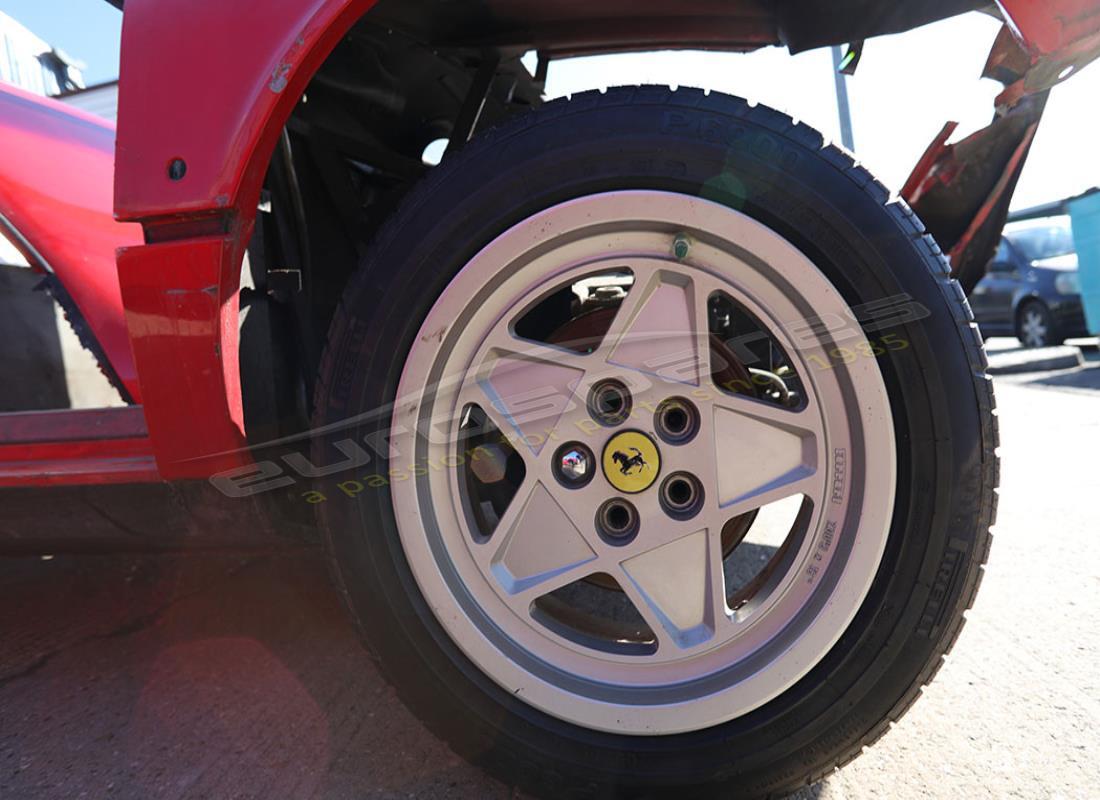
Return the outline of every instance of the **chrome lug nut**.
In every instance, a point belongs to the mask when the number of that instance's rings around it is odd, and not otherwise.
[[[579,488],[589,483],[594,476],[597,467],[595,457],[590,448],[580,442],[567,442],[557,449],[553,457],[552,469],[556,479],[565,487],[574,489]]]

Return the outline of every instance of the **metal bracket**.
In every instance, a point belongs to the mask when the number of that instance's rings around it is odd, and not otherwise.
[[[500,61],[499,52],[485,51],[481,62],[473,78],[465,100],[457,115],[448,146],[444,157],[451,156],[458,151],[471,139],[474,134],[498,68]]]

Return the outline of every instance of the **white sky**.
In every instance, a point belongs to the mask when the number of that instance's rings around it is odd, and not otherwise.
[[[1000,23],[984,14],[970,13],[899,35],[868,40],[856,75],[848,80],[856,156],[893,191],[899,189],[922,152],[948,119],[960,122],[953,141],[989,124],[1000,83],[979,77]],[[820,130],[829,139],[840,142],[830,51],[828,47],[791,57],[784,48],[769,48],[746,55],[687,51],[598,56],[551,62],[546,93],[553,98],[593,88],[643,83],[701,87],[747,97],[783,110]],[[1012,204],[1015,209],[1071,196],[1100,182],[1100,68],[1094,63],[1053,90]]]

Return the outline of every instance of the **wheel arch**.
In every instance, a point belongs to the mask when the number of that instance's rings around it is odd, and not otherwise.
[[[375,5],[376,0],[312,0],[306,4],[289,0],[254,7],[249,4],[190,3],[185,0],[131,0],[126,5],[123,26],[114,205],[116,218],[143,222],[164,215],[233,209],[245,212],[245,199],[255,197],[278,134],[314,73],[353,23]],[[185,161],[186,173],[177,181],[169,177],[167,167],[174,158]],[[202,59],[195,59],[194,39],[201,34],[206,44]]]
[[[229,469],[247,469],[253,460],[247,450],[239,361],[239,298],[242,262],[253,228],[262,182],[280,132],[311,78],[349,28],[375,4],[375,0],[279,0],[269,4],[191,3],[186,0],[129,0],[124,12],[114,195],[115,219],[143,223],[146,244],[118,250],[119,282],[137,370],[145,399],[147,422],[160,474],[167,479],[204,477]],[[182,175],[170,176],[168,166],[179,159],[186,165]]]

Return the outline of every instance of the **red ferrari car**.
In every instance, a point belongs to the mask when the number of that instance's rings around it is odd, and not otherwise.
[[[115,229],[105,222],[102,188],[110,162],[110,130],[14,93],[0,94],[0,212],[10,235],[87,323],[87,335],[130,405],[119,409],[0,415],[0,474],[7,516],[35,515],[1,543],[10,552],[98,546],[159,547],[272,534],[322,540],[340,593],[383,670],[427,726],[489,770],[543,797],[771,797],[796,789],[856,756],[912,704],[955,640],[979,582],[996,509],[997,427],[981,342],[964,295],[988,262],[1050,88],[1100,53],[1097,0],[925,0],[611,2],[359,0],[125,0],[114,192]],[[666,47],[745,51],[779,43],[794,51],[844,43],[853,70],[864,40],[978,8],[1005,21],[984,73],[1005,83],[989,127],[951,146],[946,125],[897,196],[814,130],[764,106],[701,90],[637,86],[541,101],[549,62],[575,55]],[[119,530],[78,522],[64,510],[93,496]],[[425,163],[426,147],[448,140],[440,165]]]

